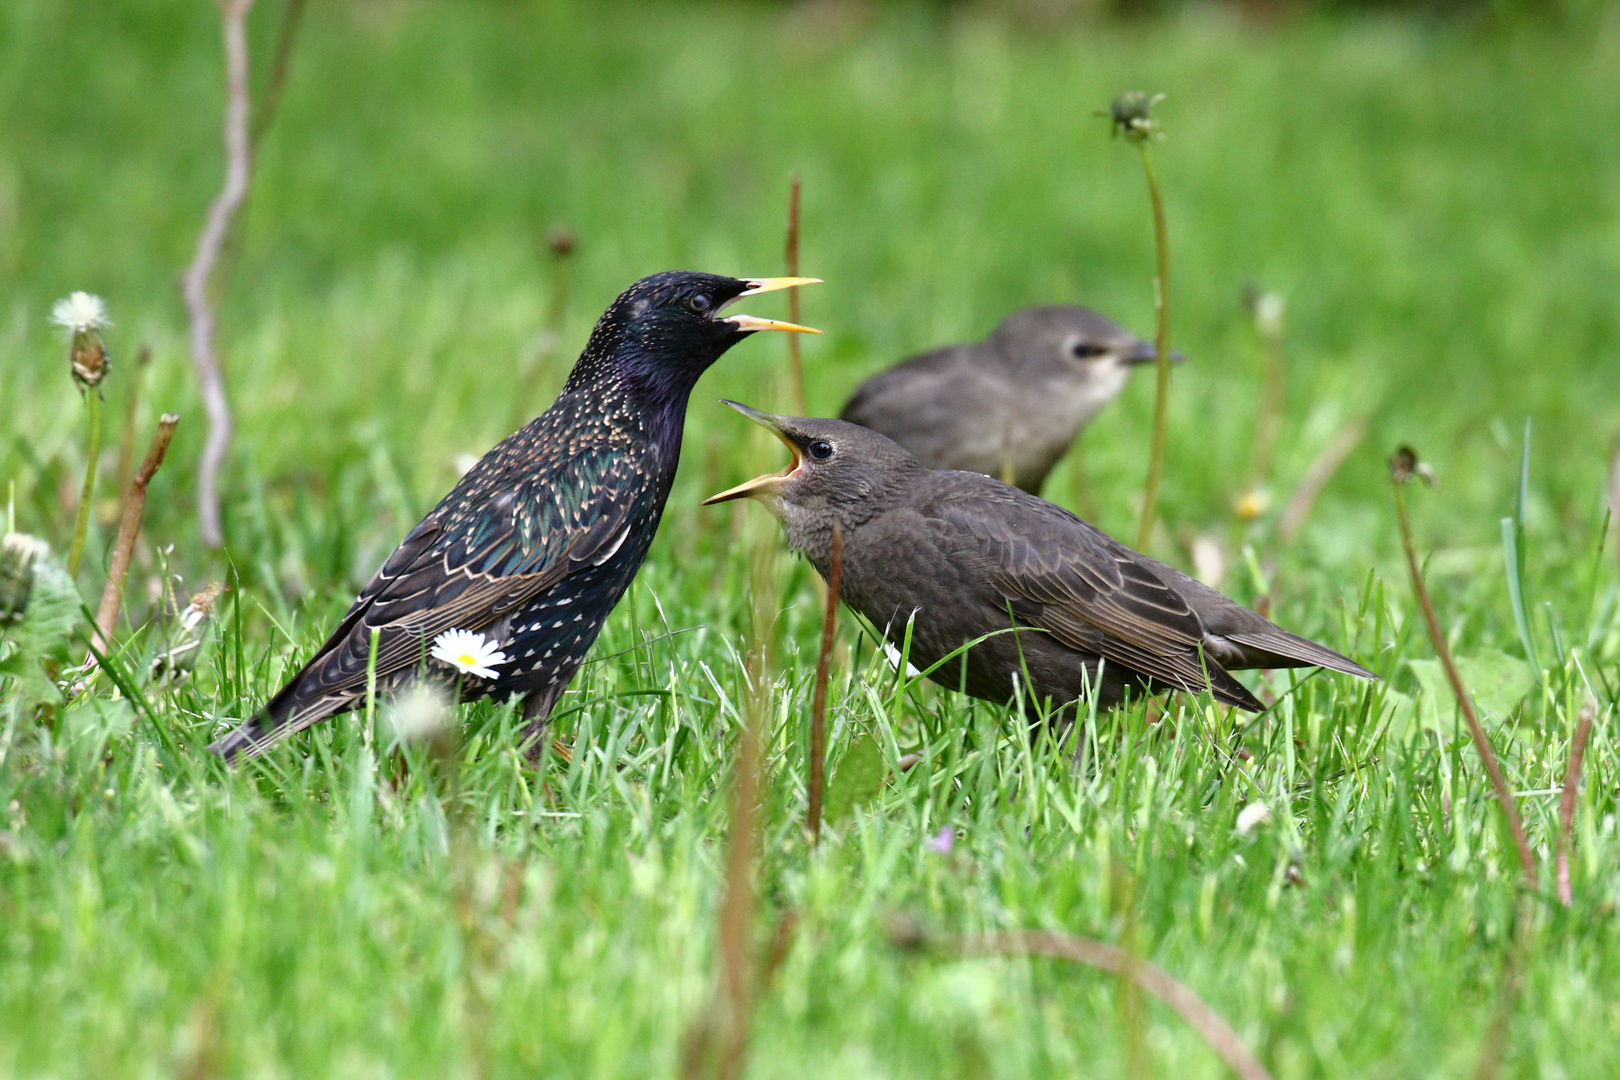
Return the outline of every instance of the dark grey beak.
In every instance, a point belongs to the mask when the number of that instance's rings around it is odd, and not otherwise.
[[[1150,342],[1138,340],[1135,344],[1122,354],[1121,358],[1126,364],[1135,365],[1153,362],[1157,360],[1157,352],[1155,346]],[[1178,350],[1171,350],[1170,359],[1172,363],[1177,364],[1184,362],[1184,355]]]

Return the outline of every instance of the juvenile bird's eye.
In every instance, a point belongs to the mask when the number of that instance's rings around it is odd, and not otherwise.
[[[815,460],[825,460],[831,457],[833,453],[833,447],[831,443],[825,440],[818,440],[809,444],[808,453]]]
[[[1072,345],[1070,351],[1075,357],[1084,359],[1100,355],[1106,351],[1102,346],[1083,341],[1079,341]]]
[[[690,299],[689,304],[692,309],[699,314],[703,314],[709,311],[712,306],[712,299],[706,294],[699,293],[695,295]]]

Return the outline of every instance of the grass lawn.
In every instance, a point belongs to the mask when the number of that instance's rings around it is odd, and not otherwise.
[[[221,54],[213,6],[191,0],[9,0],[0,11],[0,487],[19,528],[67,550],[85,464],[84,416],[48,309],[74,288],[102,294],[115,321],[101,490],[108,493],[137,348],[151,347],[139,439],[171,408],[183,421],[149,508],[121,644],[139,705],[110,685],[40,721],[35,702],[54,696],[26,642],[0,648],[0,935],[0,1076],[639,1076],[679,1074],[685,1038],[714,998],[718,904],[754,597],[774,612],[757,923],[760,953],[786,948],[758,995],[749,1077],[1222,1076],[1224,1066],[1173,1011],[1122,994],[1111,976],[1051,960],[957,959],[899,951],[884,929],[899,915],[939,933],[1044,928],[1123,942],[1204,996],[1279,1078],[1475,1076],[1519,916],[1528,958],[1508,1020],[1501,1076],[1574,1078],[1620,1074],[1620,759],[1620,589],[1603,493],[1620,407],[1620,20],[1509,30],[1383,17],[1256,24],[1201,4],[1158,22],[1056,25],[975,5],[555,4],[401,0],[312,5],[228,266],[220,338],[240,429],[225,474],[228,557],[199,542],[192,482],[205,431],[176,283],[220,179]],[[516,756],[509,708],[468,706],[447,758],[346,717],[290,742],[260,765],[229,772],[201,750],[223,724],[250,714],[322,637],[381,560],[476,456],[551,401],[598,312],[633,279],[666,268],[780,274],[788,175],[804,177],[805,319],[828,333],[804,344],[811,412],[834,414],[857,381],[911,350],[973,336],[1027,303],[1088,302],[1147,337],[1153,324],[1151,228],[1139,161],[1093,113],[1129,87],[1165,91],[1157,156],[1171,231],[1176,369],[1157,556],[1190,568],[1195,542],[1224,553],[1223,590],[1378,670],[1376,686],[1325,674],[1269,677],[1281,704],[1258,722],[1189,698],[1094,717],[1080,753],[996,708],[902,681],[846,616],[831,691],[833,788],[847,807],[817,852],[804,839],[806,728],[820,618],[813,571],[786,556],[763,510],[699,500],[782,462],[780,447],[712,399],[789,409],[782,342],[745,342],[700,383],[661,539],[558,713],[559,746],[535,772]],[[1411,601],[1384,460],[1403,441],[1419,448],[1442,482],[1409,495],[1441,619],[1471,678],[1540,860],[1541,890],[1520,908],[1518,864]],[[1146,468],[1153,380],[1143,377],[1085,435],[1046,491],[1128,541]],[[1265,381],[1264,352],[1239,298],[1250,281],[1287,297],[1286,402],[1263,515],[1239,521]],[[180,687],[145,686],[165,565],[189,589],[231,583],[194,678]],[[1571,906],[1552,895],[1558,786],[1588,686],[1598,713],[1574,824]],[[1357,420],[1366,431],[1293,538],[1278,529],[1283,509],[1325,447]],[[1510,602],[1500,520],[1515,513],[1525,419],[1533,423],[1523,504],[1525,631]],[[557,282],[543,237],[560,224],[579,236],[558,336],[541,334]],[[98,598],[117,509],[102,498],[78,590]],[[256,87],[269,65],[282,4],[268,0],[252,19]],[[889,775],[877,791],[857,775],[875,752]],[[1238,811],[1261,801],[1271,817],[1239,832]]]

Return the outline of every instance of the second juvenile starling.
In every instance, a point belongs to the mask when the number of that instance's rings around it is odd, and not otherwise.
[[[777,417],[727,402],[780,437],[793,455],[789,467],[714,496],[709,503],[744,497],[759,499],[780,520],[790,548],[804,555],[825,578],[829,575],[834,528],[842,534],[841,598],[900,647],[910,637],[909,661],[923,671],[971,643],[961,658],[948,660],[929,674],[934,681],[982,699],[1007,702],[1021,679],[1028,703],[1048,701],[1061,710],[1091,692],[1104,707],[1119,704],[1128,691],[1207,690],[1221,703],[1256,712],[1264,707],[1228,670],[1317,666],[1372,679],[1372,673],[1336,652],[1285,630],[1171,567],[1140,555],[1061,507],[979,473],[929,470],[897,443],[865,428],[835,420]]]
[[[529,735],[536,735],[638,570],[653,539],[676,472],[689,394],[700,375],[731,347],[758,330],[807,331],[803,326],[720,311],[733,300],[815,281],[807,278],[740,279],[685,271],[644,277],[619,296],[602,316],[554,405],[478,461],[384,563],[325,643],[258,713],[210,747],[224,758],[257,754],[291,733],[365,702],[373,634],[377,634],[376,682],[386,693],[419,676],[457,685],[461,699],[522,697]]]
[[[1131,367],[1155,359],[1156,349],[1100,314],[1085,307],[1052,305],[1028,308],[1005,318],[986,341],[940,348],[904,361],[863,382],[845,406],[840,418],[884,434],[908,449],[926,468],[973,470],[1007,480],[1034,494],[1086,424],[1124,388]]]

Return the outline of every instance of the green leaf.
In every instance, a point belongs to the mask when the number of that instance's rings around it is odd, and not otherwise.
[[[858,738],[840,760],[828,788],[824,816],[827,824],[833,824],[849,814],[854,808],[871,800],[881,790],[886,774],[886,764],[877,742],[869,733]]]
[[[1473,701],[1483,726],[1488,730],[1501,727],[1536,684],[1536,672],[1523,660],[1496,649],[1486,649],[1475,655],[1455,659],[1458,671]],[[1406,661],[1422,689],[1416,703],[1415,718],[1419,727],[1449,737],[1457,730],[1458,716],[1454,692],[1440,660],[1434,659],[1414,659]]]

